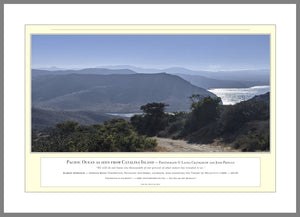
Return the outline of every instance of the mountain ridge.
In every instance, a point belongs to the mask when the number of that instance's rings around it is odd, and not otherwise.
[[[167,108],[171,111],[189,110],[190,101],[188,97],[194,94],[198,94],[203,97],[207,96],[216,97],[216,95],[202,88],[196,86],[183,79],[178,76],[165,73],[149,74],[144,74],[139,73],[135,74],[126,74],[122,75],[116,74],[109,75],[79,74],[57,75],[48,75],[37,77],[32,80],[32,102],[34,107],[45,109],[53,109],[74,111],[75,110],[85,110],[107,112],[123,112],[127,113],[132,112],[138,112],[141,105],[152,102],[161,102],[171,105]]]
[[[40,76],[51,75],[81,74],[97,74],[101,75],[120,74],[150,74],[165,73],[178,76],[196,86],[207,89],[216,88],[243,88],[262,85],[270,85],[270,76],[268,70],[251,70],[229,71],[209,72],[211,71],[196,71],[180,67],[174,67],[163,69],[159,69],[141,68],[133,66],[127,65],[121,65],[119,66],[105,66],[110,68],[99,68],[101,67],[92,68],[61,70],[46,70],[32,69],[32,77],[33,79]]]

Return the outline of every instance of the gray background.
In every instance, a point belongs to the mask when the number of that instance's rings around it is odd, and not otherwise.
[[[0,152],[1,156],[0,165],[1,170],[0,189],[1,198],[0,209],[0,216],[18,216],[31,217],[40,216],[44,217],[55,216],[68,216],[72,217],[87,216],[110,216],[135,217],[139,216],[143,217],[154,216],[170,216],[174,217],[183,216],[202,216],[215,217],[213,216],[231,217],[242,216],[240,217],[259,216],[273,216],[277,217],[286,216],[299,216],[299,202],[298,198],[299,194],[299,182],[297,182],[297,213],[223,213],[195,213],[191,214],[181,213],[174,214],[168,213],[128,213],[124,214],[110,213],[48,213],[4,213],[4,197],[3,190],[4,192],[3,178],[4,174],[3,169],[4,156],[3,152],[4,134],[4,123],[3,125],[4,115],[3,107],[4,99],[4,81],[3,77],[4,73],[4,50],[3,52],[4,43],[3,39],[4,33],[4,4],[35,4],[44,3],[53,4],[51,3],[60,4],[70,4],[74,3],[79,4],[93,4],[97,3],[101,4],[106,3],[111,3],[142,4],[158,3],[171,4],[186,4],[190,3],[209,4],[279,4],[297,4],[297,71],[297,84],[300,83],[299,72],[299,36],[299,15],[298,13],[300,0],[151,0],[153,1],[145,0],[0,0],[1,29],[0,40],[1,41],[0,48],[0,64],[1,68],[0,73],[0,143]],[[300,133],[299,128],[299,95],[300,87],[298,84],[297,89],[297,147],[299,146],[299,137]],[[299,180],[299,158],[297,158],[297,180]],[[299,155],[299,148],[297,148],[297,157]]]

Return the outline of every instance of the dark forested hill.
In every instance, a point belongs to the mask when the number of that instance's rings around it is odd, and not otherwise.
[[[268,92],[266,93],[261,95],[257,95],[255,96],[251,99],[249,101],[264,102],[270,102],[270,92]]]
[[[172,111],[189,110],[190,101],[188,97],[194,94],[198,94],[202,97],[209,96],[216,97],[214,94],[202,88],[195,86],[181,78],[177,76],[164,73],[156,74],[114,74],[106,75],[84,74],[52,75],[37,76],[32,79],[32,99],[33,107],[45,109],[70,110],[76,111],[81,110],[86,110],[104,112],[138,112],[141,105],[151,102],[160,102],[169,104],[168,110]]]
[[[46,110],[34,108],[32,108],[32,128],[35,129],[41,129],[49,127],[53,127],[56,125],[55,124],[64,122],[68,121],[72,121],[76,122],[80,125],[102,124],[106,121],[117,117],[115,116],[111,116],[103,113],[87,111],[68,111],[50,110]]]

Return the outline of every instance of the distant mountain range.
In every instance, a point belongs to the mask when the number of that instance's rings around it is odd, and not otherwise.
[[[259,82],[263,82],[263,85],[268,85],[269,83],[270,74],[270,70],[266,69],[248,70],[235,70],[213,71],[195,70],[191,70],[186,68],[180,67],[173,67],[162,69],[145,68],[137,67],[129,65],[117,65],[115,66],[103,66],[103,68],[116,69],[129,69],[138,73],[156,73],[165,72],[171,74],[190,75],[194,75],[203,76],[207,78],[222,80],[245,81]]]
[[[269,70],[254,70],[232,71],[222,71],[218,72],[200,71],[195,71],[183,68],[177,67],[169,68],[161,70],[159,69],[148,69],[142,68],[126,65],[121,65],[119,66],[104,66],[109,68],[92,68],[72,70],[50,70],[32,69],[32,78],[43,75],[56,75],[79,74],[95,74],[99,75],[120,74],[129,74],[144,73],[149,74],[160,73],[164,72],[170,74],[176,75],[196,86],[207,89],[216,88],[243,88],[262,85],[269,85],[270,81],[269,80],[270,77]],[[51,69],[57,69],[59,68],[51,67]]]
[[[214,94],[202,88],[196,86],[183,79],[178,76],[164,73],[150,74],[111,74],[107,75],[91,74],[61,74],[57,73],[53,74],[41,76],[33,76],[32,81],[32,106],[36,108],[51,110],[84,111],[110,112],[117,113],[121,113],[140,112],[140,106],[152,102],[160,102],[169,104],[168,111],[184,111],[189,110],[190,102],[188,97],[194,94],[198,94],[203,97],[207,96],[216,97]]]
[[[185,80],[190,82],[192,84],[206,89],[219,88],[248,88],[248,87],[264,85],[268,84],[268,82],[259,81],[235,80],[223,80],[205,77],[205,76],[196,75],[176,74],[177,75]]]
[[[45,67],[37,68],[35,69],[40,70],[55,71],[62,70],[66,70],[66,69],[54,66],[50,66],[52,67]]]
[[[112,70],[114,69],[96,68],[85,68],[87,69],[69,70],[46,70],[36,69],[32,69],[32,78],[39,76],[48,75],[58,75],[77,74],[96,74],[101,75],[120,74],[135,74],[137,73],[129,69],[120,69]]]

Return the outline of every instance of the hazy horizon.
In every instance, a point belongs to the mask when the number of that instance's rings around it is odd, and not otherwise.
[[[155,66],[149,67],[135,65],[131,65],[127,64],[125,65],[105,65],[85,66],[81,67],[69,66],[60,66],[52,65],[36,66],[32,66],[32,69],[45,70],[73,70],[90,69],[97,68],[116,69],[123,69],[134,68],[138,68],[146,70],[163,70],[161,71],[168,69],[184,69],[193,71],[198,72],[196,71],[215,72],[220,72],[225,71],[223,72],[236,71],[268,71],[271,69],[267,68],[254,68],[256,69],[248,68],[225,69],[213,70],[208,70],[192,68],[181,66],[172,66],[161,68],[153,67]]]

